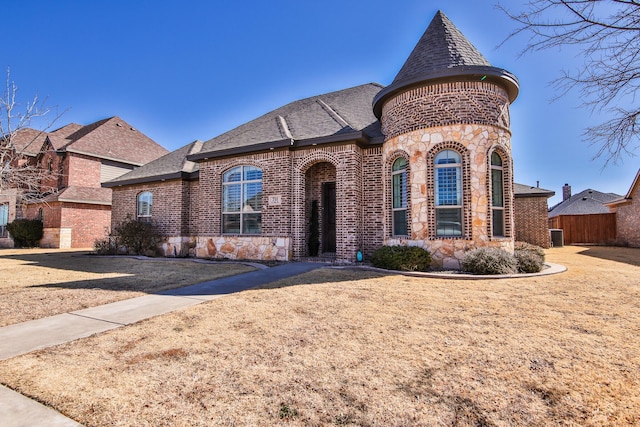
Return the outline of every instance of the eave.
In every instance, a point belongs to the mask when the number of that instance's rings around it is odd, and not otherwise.
[[[151,176],[115,181],[110,181],[100,184],[104,188],[113,188],[123,186],[165,181],[178,179],[183,180],[194,180],[199,178],[199,171],[189,172],[180,171],[180,172]]]

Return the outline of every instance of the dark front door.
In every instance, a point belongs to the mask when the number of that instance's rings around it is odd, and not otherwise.
[[[323,213],[322,246],[322,252],[336,252],[336,182],[325,182],[323,185]]]

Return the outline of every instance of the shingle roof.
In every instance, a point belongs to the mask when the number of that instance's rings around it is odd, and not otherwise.
[[[365,138],[382,138],[380,124],[372,112],[371,107],[372,100],[382,87],[374,82],[293,102],[270,112],[258,118],[205,142],[199,155],[244,147],[253,146],[256,150],[260,150],[260,144],[279,141],[293,142],[294,147],[296,142],[320,138],[338,137],[343,135],[347,138],[354,133],[361,132]]]
[[[514,183],[514,193],[515,197],[552,197],[556,193],[553,191],[537,187],[516,183]]]
[[[29,156],[36,156],[41,153],[47,136],[46,132],[28,128],[22,128],[15,133],[11,140],[12,143],[16,151]]]
[[[103,183],[103,187],[112,187],[137,183],[192,176],[200,170],[198,164],[187,160],[186,156],[194,152],[199,151],[203,143],[200,141],[195,141],[176,150],[146,164],[110,181]]]
[[[374,99],[374,112],[377,117],[381,116],[382,107],[385,101],[397,93],[412,87],[429,81],[444,80],[484,80],[493,81],[504,86],[508,92],[511,103],[516,99],[519,90],[517,78],[506,70],[494,67],[489,62],[442,12],[438,11],[391,84],[380,92]]]
[[[83,187],[79,186],[71,186],[61,191],[57,196],[58,201],[65,202],[111,205],[112,201],[112,194],[110,189],[106,188]]]
[[[119,117],[114,116],[80,128],[63,138],[68,142],[61,148],[69,152],[73,152],[136,165],[141,165],[166,154],[167,150],[134,128]],[[49,138],[54,146],[64,142],[55,138],[60,135],[54,135],[54,139]]]
[[[603,204],[620,198],[620,195],[613,193],[604,193],[591,189],[587,189],[574,195],[551,208],[548,216],[550,218],[562,215],[581,215],[607,213],[611,211]]]
[[[421,76],[425,74],[462,66],[492,66],[489,62],[471,43],[449,19],[443,12],[438,11],[397,75],[392,84]]]
[[[105,188],[100,188],[76,186],[70,186],[55,194],[51,194],[45,197],[42,201],[46,203],[61,202],[66,202],[103,205],[112,205],[112,193],[111,189]]]

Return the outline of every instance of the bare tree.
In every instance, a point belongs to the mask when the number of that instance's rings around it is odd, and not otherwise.
[[[593,112],[604,112],[611,118],[601,123],[586,128],[583,135],[587,141],[599,148],[595,157],[605,156],[605,164],[622,162],[624,155],[635,156],[634,152],[640,145],[640,113],[635,96],[640,86],[640,0],[532,0],[527,3],[521,11],[513,12],[503,5],[497,7],[520,25],[506,40],[521,34],[529,35],[530,39],[522,53],[566,46],[577,46],[585,62],[576,72],[564,71],[554,83],[561,97],[571,90],[579,91],[585,106]]]
[[[51,117],[51,109],[46,106],[46,99],[41,101],[36,94],[31,101],[22,104],[17,100],[18,90],[16,85],[10,78],[10,73],[7,69],[7,75],[5,89],[0,100],[0,192],[16,189],[22,202],[35,202],[44,201],[47,195],[55,193],[57,189],[57,170],[41,162],[46,152],[44,144],[46,132],[63,114],[55,114]],[[32,121],[41,119],[48,115],[50,119],[43,130],[30,129]]]

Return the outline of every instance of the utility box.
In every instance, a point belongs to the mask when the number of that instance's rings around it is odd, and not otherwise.
[[[564,245],[564,240],[563,229],[550,229],[550,234],[552,247],[563,247]]]

